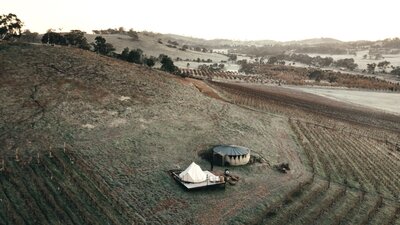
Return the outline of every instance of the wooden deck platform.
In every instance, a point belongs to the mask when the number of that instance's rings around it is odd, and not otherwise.
[[[173,170],[175,171],[170,171],[171,176],[179,183],[183,186],[188,190],[204,188],[208,187],[212,187],[223,186],[225,189],[225,186],[226,182],[224,181],[214,182],[208,181],[208,180],[203,182],[197,183],[191,183],[183,181],[180,179],[179,174],[183,171],[177,170]],[[211,176],[215,176],[215,175],[208,171],[203,171],[207,174]]]

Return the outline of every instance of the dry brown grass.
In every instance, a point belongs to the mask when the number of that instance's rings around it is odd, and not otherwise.
[[[87,180],[74,180],[74,173],[60,176],[54,184],[67,180],[63,187],[69,190],[78,185],[91,185],[83,199],[63,196],[57,192],[46,195],[45,205],[54,200],[58,204],[57,211],[62,216],[71,208],[64,205],[68,201],[74,205],[81,204],[86,197],[94,198],[93,202],[102,202],[90,193],[93,188],[98,188],[101,194],[117,204],[125,206],[124,213],[129,220],[137,223],[160,224],[188,224],[211,223],[201,219],[218,209],[223,215],[208,221],[219,224],[224,223],[227,216],[250,219],[240,213],[243,208],[253,208],[272,196],[284,186],[286,191],[299,180],[303,178],[304,168],[296,156],[297,145],[291,137],[289,124],[282,118],[245,109],[204,95],[194,85],[184,85],[171,75],[89,52],[67,47],[7,45],[6,49],[0,46],[0,63],[4,73],[0,74],[0,85],[0,94],[2,102],[0,106],[0,157],[8,160],[15,157],[15,148],[19,149],[20,162],[34,162],[37,155],[49,154],[49,145],[53,150],[53,159],[66,142],[73,149],[77,162],[75,171],[84,171]],[[184,191],[165,171],[179,167],[184,168],[192,161],[199,163],[203,169],[208,169],[210,165],[199,157],[198,152],[220,143],[244,145],[264,155],[271,164],[292,155],[295,172],[286,177],[271,170],[267,164],[258,163],[247,167],[234,168],[230,170],[241,177],[240,183],[224,190],[202,191],[191,193]],[[35,218],[31,212],[24,210],[13,219]],[[82,224],[95,224],[96,216],[88,216],[88,220],[75,222]],[[49,161],[49,170],[58,173],[59,167]],[[196,83],[201,90],[212,91],[205,84]],[[45,185],[41,179],[51,179],[45,176],[38,176],[38,185]],[[17,201],[6,201],[11,205],[24,205]],[[11,176],[11,181],[20,182],[19,176]],[[113,210],[112,206],[104,205],[103,209]],[[0,219],[14,220],[6,216],[0,216]],[[17,190],[16,194],[25,192]],[[42,217],[41,223],[46,224]]]

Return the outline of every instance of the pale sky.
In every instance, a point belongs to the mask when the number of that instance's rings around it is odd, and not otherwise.
[[[60,1],[48,0],[0,0],[0,14],[15,13],[25,24],[25,29],[42,33],[51,28],[62,28],[62,31],[68,31],[72,29],[79,29],[91,33],[92,30],[122,27],[129,28],[139,31],[145,30],[162,33],[170,33],[208,39],[223,38],[238,40],[270,40],[285,41],[311,38],[330,37],[345,41],[360,40],[375,40],[387,38],[400,37],[400,11],[400,0],[366,0],[362,1],[348,0],[249,0],[242,1],[214,0],[116,0],[109,1],[77,0]]]

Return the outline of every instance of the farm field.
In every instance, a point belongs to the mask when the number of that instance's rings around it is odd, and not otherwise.
[[[306,111],[306,117],[318,121],[319,117],[315,117],[314,113],[319,116],[324,116],[341,121],[372,126],[396,132],[400,132],[400,120],[399,116],[394,115],[375,110],[359,107],[330,99],[320,97],[315,95],[292,89],[275,86],[261,85],[257,84],[231,83],[216,83],[210,83],[220,88],[233,96],[233,102],[244,102],[245,104],[260,105],[278,114],[283,114],[289,117],[296,116],[299,110]],[[265,100],[268,105],[264,104]],[[268,104],[272,105],[270,108]]]
[[[263,88],[257,85],[231,84],[213,83],[212,86],[220,90],[222,95],[236,103],[257,110],[288,115],[292,129],[295,133],[299,144],[305,152],[301,154],[302,162],[306,164],[314,176],[303,182],[296,188],[276,202],[268,205],[265,209],[265,216],[256,223],[271,224],[398,224],[400,207],[398,202],[400,193],[399,186],[400,152],[396,144],[400,137],[398,131],[387,131],[385,126],[378,127],[360,122],[356,117],[364,115],[358,115],[352,118],[348,116],[340,116],[339,111],[345,112],[338,102],[328,100],[325,106],[331,113],[318,112],[312,109],[322,103],[310,95],[297,96],[301,93],[294,92],[290,89],[267,87]],[[367,117],[372,121],[376,119],[390,120],[389,117],[385,119],[375,112]],[[349,114],[359,114],[355,111],[365,109],[354,107]],[[397,127],[400,118],[397,117]],[[275,93],[271,96],[271,90]]]
[[[198,66],[206,64],[207,65],[211,65],[214,63],[207,63],[199,62],[201,63],[196,62],[178,61],[174,62],[174,63],[178,68],[183,68],[188,69],[186,68],[193,69],[197,69],[198,67]],[[237,64],[233,63],[223,63],[224,65],[224,71],[235,71],[237,72],[240,68],[241,67]],[[219,63],[220,65],[220,61],[216,61],[215,63]],[[190,64],[188,68],[187,63],[189,63]]]
[[[98,182],[100,179],[93,179],[97,176],[81,168],[88,168],[84,165],[78,165],[75,163],[83,163],[71,154],[67,154],[62,151],[54,151],[50,154],[43,154],[36,157],[30,161],[15,161],[14,159],[6,158],[7,162],[5,170],[1,172],[0,179],[0,198],[2,203],[0,206],[0,223],[3,224],[74,224],[126,224],[130,222],[123,206],[118,203],[112,198],[104,194],[108,187]]]
[[[400,115],[400,94],[398,93],[383,92],[369,91],[358,90],[334,88],[305,87],[293,86],[288,86],[291,88],[309,93],[318,95],[336,100],[345,102],[357,105],[360,105],[377,109],[387,112],[396,114]]]
[[[366,53],[368,56],[368,52],[367,50],[365,51],[358,51],[356,56],[354,55],[337,55],[321,54],[309,53],[308,55],[312,56],[313,57],[319,56],[324,57],[331,57],[335,60],[348,58],[352,58],[354,59],[356,64],[358,64],[358,69],[363,70],[363,69],[367,69],[367,64],[374,63],[378,64],[380,62],[385,60],[390,62],[392,66],[400,66],[400,55],[398,54],[383,54],[383,59],[379,60],[371,59],[363,59],[363,57]]]
[[[400,137],[400,117],[292,89],[272,86],[238,83],[205,82],[177,77],[166,73],[69,47],[36,46],[21,44],[0,44],[0,65],[3,69],[0,75],[0,97],[3,103],[0,107],[0,175],[1,189],[0,224],[125,224],[129,223],[144,224],[400,224],[399,184],[400,154],[396,145]],[[220,143],[247,146],[259,160],[245,167],[229,168],[232,173],[240,177],[238,184],[223,189],[186,192],[168,174],[169,169],[185,169],[193,160],[207,171],[211,165],[200,155]],[[290,162],[290,171],[286,174],[276,171],[273,166],[283,162]],[[221,80],[230,81],[240,80],[235,73],[220,74]],[[214,170],[223,171],[224,167],[215,166]],[[21,207],[25,201],[29,208]]]

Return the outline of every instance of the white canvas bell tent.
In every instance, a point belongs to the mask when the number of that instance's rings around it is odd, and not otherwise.
[[[206,173],[204,173],[200,167],[200,166],[193,162],[192,162],[188,168],[179,174],[180,179],[186,182],[197,183],[203,182],[206,181],[207,177]]]

